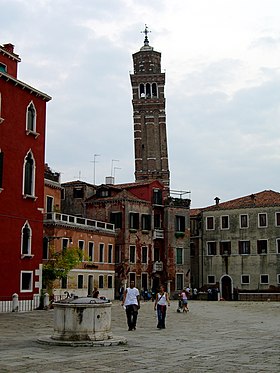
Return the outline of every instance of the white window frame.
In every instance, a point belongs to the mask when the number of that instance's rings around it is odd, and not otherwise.
[[[251,281],[250,276],[249,274],[242,274],[241,277],[240,282],[241,280],[241,285],[249,285],[250,283],[250,279]],[[249,279],[249,281],[248,282],[244,282],[243,279],[243,275],[245,277],[246,275]]]
[[[239,217],[239,225],[240,229],[248,229],[249,227],[249,215],[247,214],[240,214]],[[243,216],[247,216],[247,226],[243,227],[242,228],[241,221],[241,217]]]
[[[183,247],[176,247],[176,265],[183,265],[184,263],[184,252]],[[180,250],[181,250],[182,256],[181,254],[182,259],[182,263],[178,263],[177,260],[177,251]]]
[[[224,215],[220,216],[220,229],[223,230],[229,230],[230,228],[230,226],[229,215]],[[222,224],[223,218],[226,217],[227,217],[228,221],[228,225],[227,227],[223,227]]]
[[[143,264],[148,264],[148,246],[145,245],[141,247],[141,262]],[[146,262],[144,262],[142,261],[143,259],[143,248],[146,248]]]
[[[179,272],[177,273],[176,274],[176,281],[175,279],[176,283],[176,288],[177,292],[179,289],[180,291],[183,290],[184,286],[184,273]],[[178,285],[178,276],[181,276],[182,278],[182,288],[179,288]]]
[[[268,226],[268,218],[267,213],[258,213],[258,228],[267,228]],[[266,225],[260,225],[260,217],[261,215],[265,215],[266,219],[265,217],[266,221]]]
[[[207,231],[211,231],[215,230],[215,217],[213,216],[206,216],[205,225],[205,227]],[[209,219],[212,218],[213,220],[213,228],[208,228],[208,219]]]
[[[33,271],[28,271],[24,270],[20,272],[20,292],[23,293],[28,293],[33,292]],[[22,289],[22,275],[25,273],[27,273],[31,275],[30,282],[31,285],[30,289]]]
[[[113,244],[109,243],[108,246],[108,262],[109,264],[113,264],[114,262],[114,257]],[[110,252],[110,248],[111,250],[111,260],[109,260],[110,258],[110,254],[109,256]]]
[[[36,132],[37,124],[37,111],[35,105],[33,101],[32,102],[31,100],[26,109],[26,133],[28,134],[32,134],[36,135],[36,138],[39,134]],[[34,114],[33,129],[29,129],[28,126],[28,117],[29,109],[31,106],[34,110]]]
[[[276,212],[275,213],[275,225],[276,227],[280,227],[280,223],[278,226],[277,221],[277,214],[279,214],[280,216],[280,212],[278,211]]]
[[[99,263],[104,263],[105,249],[105,244],[103,243],[99,243],[99,247],[98,254],[99,258],[98,256]],[[103,247],[102,252],[102,258],[100,258],[101,248],[102,247]]]
[[[82,261],[85,261],[85,257],[84,253],[85,249],[85,240],[78,240],[78,247],[82,252]],[[82,243],[82,247],[80,247],[80,243]]]
[[[95,252],[94,247],[94,241],[88,241],[88,255],[89,261],[94,262],[94,250]],[[89,252],[90,248],[90,244],[92,244],[92,257],[90,261],[90,254]]]
[[[209,256],[213,256],[217,255],[217,241],[207,241],[206,244],[206,255]],[[210,243],[215,243],[216,245],[216,253],[214,254],[209,254],[209,244],[212,244]]]
[[[276,238],[276,249],[275,247],[276,254],[280,254],[280,238]],[[278,243],[279,241],[279,245]]]
[[[280,282],[280,274],[275,275],[277,276],[277,283],[279,286]]]
[[[78,274],[77,277],[77,289],[83,289],[84,287],[84,275],[82,274]],[[79,278],[82,278],[82,287],[79,287]]]
[[[114,287],[114,280],[113,282],[114,276],[112,275],[108,275],[107,278],[107,288],[109,289],[113,289]],[[113,279],[112,280],[112,285],[113,286],[109,287],[109,278]]]
[[[23,174],[22,193],[24,197],[25,198],[36,198],[35,195],[35,190],[36,172],[36,164],[35,159],[33,153],[31,149],[29,149],[24,158],[23,167]],[[25,191],[25,168],[27,161],[28,160],[26,160],[29,155],[30,154],[33,161],[32,174],[32,175],[31,194],[26,194]]]
[[[216,276],[214,275],[207,275],[207,284],[210,285],[216,284]],[[209,277],[213,277],[214,279],[214,281],[212,282],[209,281]]]
[[[136,245],[130,245],[129,248],[129,263],[134,264],[136,263]],[[131,261],[131,251],[133,247],[134,249],[134,261]]]
[[[104,275],[99,275],[98,278],[98,286],[100,289],[104,289],[104,279]],[[100,284],[100,278],[103,278],[103,282],[102,280],[103,284],[101,285],[103,285],[101,288]]]
[[[28,221],[26,220],[21,230],[21,258],[28,257],[32,257],[35,255],[32,255],[32,230],[30,225]],[[23,253],[23,240],[24,236],[23,235],[23,231],[26,226],[29,230],[30,236],[29,234],[28,245],[28,251],[27,253]]]
[[[260,274],[260,284],[263,285],[268,285],[269,283],[269,274]],[[267,276],[267,280],[268,278],[267,282],[263,282],[261,281],[262,277],[263,276]]]

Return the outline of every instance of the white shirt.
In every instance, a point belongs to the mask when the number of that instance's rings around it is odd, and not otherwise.
[[[159,292],[157,295],[158,302],[156,303],[159,305],[165,305],[166,307],[167,303],[167,299],[165,291],[163,295],[162,296]]]
[[[126,295],[125,299],[124,306],[136,304],[137,306],[138,304],[137,296],[139,296],[139,291],[136,287],[132,288],[128,287],[126,290]]]

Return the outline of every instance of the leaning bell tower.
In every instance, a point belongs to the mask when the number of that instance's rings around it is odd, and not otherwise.
[[[148,34],[148,29],[146,25],[143,33],[145,34],[144,44],[139,51],[133,54],[133,59],[134,71],[130,76],[132,88],[132,101],[133,109],[134,131],[135,172],[135,181],[152,180],[160,180],[165,186],[167,194],[169,192],[170,182],[170,175],[168,163],[167,137],[166,124],[165,99],[164,91],[165,85],[165,73],[161,73],[161,53],[156,51],[149,45]]]

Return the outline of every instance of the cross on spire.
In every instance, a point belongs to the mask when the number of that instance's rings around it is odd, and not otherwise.
[[[145,34],[144,45],[149,45],[149,42],[147,34],[151,32],[151,31],[148,30],[148,27],[145,23],[145,30],[140,32]]]

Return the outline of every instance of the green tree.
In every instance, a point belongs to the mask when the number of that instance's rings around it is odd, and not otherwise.
[[[50,247],[49,254],[49,258],[47,262],[43,264],[43,280],[44,286],[49,294],[52,295],[53,293],[53,289],[54,281],[58,279],[66,279],[68,274],[70,270],[74,268],[82,261],[83,257],[82,250],[76,247],[68,247],[62,251],[57,252],[54,247]]]

